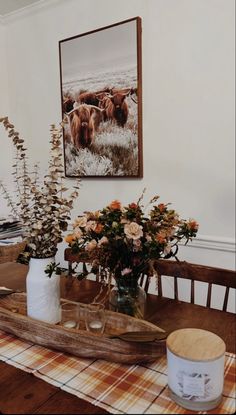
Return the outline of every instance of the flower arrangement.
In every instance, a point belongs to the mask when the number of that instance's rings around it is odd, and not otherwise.
[[[78,195],[79,183],[79,178],[70,195],[66,196],[67,189],[64,185],[63,181],[64,177],[63,173],[62,154],[61,146],[63,121],[58,129],[53,123],[50,130],[51,140],[50,157],[48,171],[44,176],[42,184],[40,181],[38,167],[36,164],[30,173],[27,163],[27,151],[24,140],[15,129],[13,124],[8,120],[8,116],[0,119],[12,142],[15,149],[15,161],[13,165],[13,174],[16,187],[16,202],[12,200],[4,184],[1,181],[0,186],[14,216],[20,219],[23,231],[23,238],[27,241],[28,257],[43,258],[48,258],[52,257],[57,253],[57,244],[63,240],[62,233],[67,230],[68,222],[73,204]]]
[[[194,219],[186,220],[180,218],[177,212],[169,207],[170,203],[156,203],[160,196],[155,196],[149,203],[147,207],[151,206],[149,213],[145,213],[146,210],[141,203],[144,192],[143,192],[137,203],[131,203],[126,206],[122,206],[118,200],[114,200],[107,206],[101,210],[93,212],[85,212],[85,214],[76,218],[73,225],[73,232],[66,236],[65,240],[71,248],[73,253],[86,252],[94,264],[99,264],[103,271],[107,271],[108,275],[114,277],[118,284],[127,281],[134,286],[142,273],[149,275],[155,274],[153,267],[153,261],[160,258],[165,258],[176,257],[178,249],[178,245],[180,241],[185,240],[185,245],[197,234],[198,228],[198,224]]]

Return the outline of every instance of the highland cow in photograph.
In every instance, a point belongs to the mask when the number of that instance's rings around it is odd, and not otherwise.
[[[142,94],[141,71],[141,19],[138,17],[131,19],[72,37],[59,42],[62,116],[64,120],[64,164],[66,177],[138,177],[142,177],[143,172],[142,159]]]

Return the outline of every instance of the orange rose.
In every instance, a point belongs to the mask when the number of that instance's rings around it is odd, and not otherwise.
[[[104,226],[100,223],[98,223],[94,231],[94,232],[98,234],[101,233],[102,229],[103,231]]]
[[[187,225],[189,229],[194,231],[195,229],[197,232],[199,225],[197,222],[198,221],[192,220],[191,219],[188,223],[188,225]]]
[[[158,207],[161,214],[165,209],[166,207],[166,205],[162,203],[158,205]]]
[[[138,208],[137,207],[137,204],[133,202],[134,203],[129,204],[129,208],[134,209]]]
[[[114,200],[110,203],[109,207],[110,209],[115,210],[121,210],[121,204],[118,200]]]
[[[166,236],[165,232],[160,232],[156,234],[156,240],[161,244],[167,243],[166,242]]]
[[[73,234],[68,234],[65,238],[65,242],[69,243],[68,244],[72,243],[75,239],[75,235]]]

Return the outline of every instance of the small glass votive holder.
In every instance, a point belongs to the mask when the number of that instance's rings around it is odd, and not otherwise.
[[[91,332],[96,333],[103,333],[104,331],[106,319],[105,312],[105,308],[103,304],[99,303],[94,303],[92,304],[87,306],[85,313],[85,319],[86,329]]]
[[[61,306],[61,325],[67,328],[79,329],[80,315],[80,308],[79,304],[75,303],[63,303]]]

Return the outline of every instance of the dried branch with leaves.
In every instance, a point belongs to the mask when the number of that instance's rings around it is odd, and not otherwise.
[[[57,251],[57,246],[63,239],[62,235],[67,229],[71,211],[75,200],[78,196],[78,192],[80,185],[80,181],[78,178],[72,192],[68,196],[68,190],[64,184],[64,172],[62,159],[63,155],[62,150],[62,129],[64,124],[63,121],[57,129],[53,123],[50,128],[51,140],[50,157],[48,171],[43,180],[42,184],[39,179],[38,165],[35,165],[31,173],[28,167],[27,149],[24,141],[6,116],[0,119],[12,142],[15,149],[15,161],[13,165],[13,174],[17,199],[15,203],[9,194],[3,182],[0,182],[0,189],[7,201],[13,215],[18,217],[22,223],[23,235],[27,242],[31,257],[42,258],[53,257]]]

